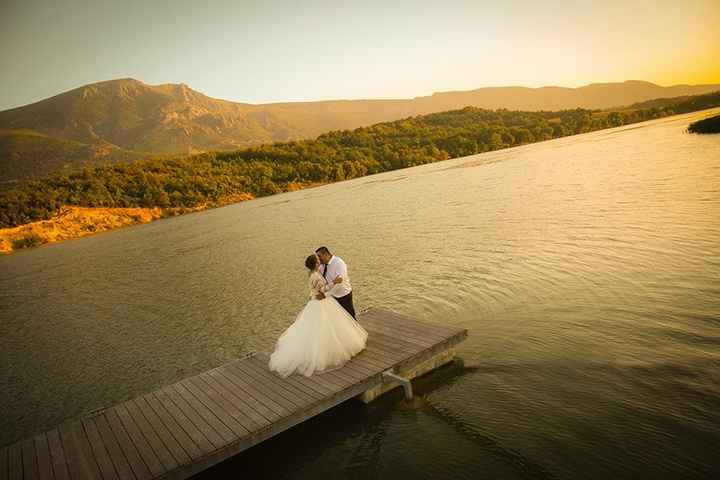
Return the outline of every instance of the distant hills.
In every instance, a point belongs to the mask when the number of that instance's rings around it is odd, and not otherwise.
[[[681,85],[665,87],[642,81],[594,84],[577,88],[548,87],[536,88],[514,87],[493,87],[467,91],[436,93],[430,96],[393,100],[348,100],[260,104],[237,103],[208,97],[183,84],[149,85],[133,79],[121,79],[87,85],[32,104],[0,112],[0,182],[43,176],[52,173],[75,170],[87,165],[99,165],[157,155],[236,149],[255,144],[315,137],[328,131],[350,129],[403,118],[471,106],[492,109],[501,108],[530,111],[580,108],[605,109],[656,99],[702,94],[720,90],[720,85]]]

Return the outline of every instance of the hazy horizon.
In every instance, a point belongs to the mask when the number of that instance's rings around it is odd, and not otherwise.
[[[720,83],[720,33],[712,28],[720,19],[720,11],[713,0],[686,2],[605,2],[602,6],[555,0],[551,5],[518,0],[501,5],[462,1],[414,2],[342,4],[314,1],[300,7],[280,1],[266,7],[254,2],[154,2],[151,6],[135,0],[118,4],[110,1],[70,0],[65,2],[8,0],[0,8],[0,85],[0,111],[23,106],[90,83],[131,77],[148,84],[181,83],[214,98],[252,104],[303,101],[412,98],[437,92],[471,90],[486,87],[522,86],[532,88],[551,86],[574,88],[590,84],[641,80],[664,86]]]
[[[0,109],[0,112],[24,107],[85,86],[107,82],[126,80],[134,80],[150,86],[173,85],[184,84],[193,90],[212,98],[219,100],[230,101],[244,104],[255,105],[265,105],[289,103],[306,103],[332,101],[381,100],[411,100],[416,98],[432,96],[434,94],[441,93],[460,92],[477,90],[485,88],[525,88],[532,89],[555,88],[565,88],[574,89],[594,85],[634,82],[648,82],[648,81],[640,79],[633,79],[623,80],[616,82],[594,82],[587,84],[575,86],[555,85],[550,84],[534,87],[523,85],[490,85],[462,90],[439,90],[423,94],[410,97],[370,97],[348,98],[330,98],[295,100],[284,100],[280,99],[267,102],[250,102],[241,100],[216,97],[198,89],[186,82],[176,82],[150,83],[137,78],[127,77],[120,77],[122,78],[105,79],[80,85],[58,92],[47,97],[39,98],[28,103],[11,107]],[[693,86],[701,86],[706,84],[674,84],[662,85],[655,82],[650,82],[660,87]],[[707,83],[709,84],[720,84],[720,82]]]

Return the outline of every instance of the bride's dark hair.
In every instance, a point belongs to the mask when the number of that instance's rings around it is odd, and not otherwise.
[[[318,261],[317,256],[313,254],[313,255],[308,256],[305,261],[305,265],[311,272],[314,271],[318,263]]]

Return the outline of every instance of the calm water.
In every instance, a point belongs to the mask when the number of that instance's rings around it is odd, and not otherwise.
[[[303,258],[316,246],[326,243],[349,263],[358,308],[381,305],[412,316],[469,328],[470,336],[458,351],[462,361],[416,382],[421,398],[407,405],[398,392],[368,406],[352,402],[324,414],[206,473],[205,477],[233,474],[259,478],[390,478],[401,473],[410,478],[706,478],[720,470],[720,137],[684,134],[688,122],[709,115],[707,111],[429,165],[268,198],[0,257],[0,445],[39,431],[91,409],[112,404],[230,360],[250,350],[268,350],[306,300]]]

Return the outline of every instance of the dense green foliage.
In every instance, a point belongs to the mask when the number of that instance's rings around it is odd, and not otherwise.
[[[222,203],[242,192],[263,196],[286,190],[297,184],[326,183],[524,144],[657,118],[669,115],[720,106],[720,92],[683,99],[667,106],[616,111],[593,111],[580,109],[551,112],[493,111],[470,107],[461,110],[432,114],[345,131],[328,132],[315,139],[265,145],[231,152],[212,152],[189,157],[138,161],[88,169],[76,174],[49,177],[21,185],[0,194],[0,227],[12,226],[50,217],[63,205],[98,207],[183,207]]]
[[[720,133],[720,115],[715,116],[698,121],[689,124],[688,131],[692,133]]]

